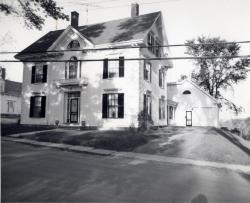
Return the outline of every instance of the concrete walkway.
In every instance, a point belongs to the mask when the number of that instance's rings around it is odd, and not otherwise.
[[[222,163],[205,161],[194,160],[185,158],[170,157],[157,155],[153,155],[140,153],[126,152],[120,152],[109,150],[100,149],[96,149],[91,147],[77,146],[68,145],[66,144],[56,143],[40,142],[32,140],[16,138],[14,137],[2,137],[2,140],[32,145],[37,146],[41,146],[60,149],[63,150],[67,150],[82,153],[86,153],[99,155],[110,156],[123,157],[127,158],[144,160],[149,161],[164,162],[171,163],[188,165],[192,165],[204,167],[210,167],[220,169],[224,169],[231,170],[243,173],[250,174],[250,165],[239,165]]]

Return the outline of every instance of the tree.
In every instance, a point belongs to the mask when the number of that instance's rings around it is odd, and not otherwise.
[[[45,20],[48,16],[53,18],[56,19],[69,20],[69,16],[64,14],[62,11],[62,7],[58,7],[55,1],[53,0],[18,0],[13,3],[11,0],[9,4],[8,5],[7,1],[2,2],[2,0],[0,0],[0,12],[8,16],[12,15],[13,16],[21,17],[24,19],[25,25],[29,28],[35,28],[41,30]]]
[[[236,43],[226,43],[227,41],[217,37],[211,38],[202,36],[185,42],[188,44],[186,53],[192,56],[197,57],[206,57],[229,56],[229,58],[198,59],[195,59],[194,62],[197,68],[192,71],[191,78],[195,82],[212,96],[220,101],[221,105],[225,105],[235,112],[236,114],[240,113],[243,109],[232,102],[223,96],[221,90],[225,90],[229,87],[232,87],[233,84],[236,84],[240,81],[246,79],[249,68],[248,69],[249,61],[246,59],[240,59],[230,58],[230,56],[237,56],[240,51],[240,46]]]

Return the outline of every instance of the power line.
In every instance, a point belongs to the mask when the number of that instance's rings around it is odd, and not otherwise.
[[[148,46],[133,46],[115,47],[96,48],[77,49],[63,50],[58,50],[40,51],[26,51],[22,52],[12,51],[1,51],[0,54],[16,54],[20,53],[24,54],[41,53],[59,53],[75,51],[92,51],[111,50],[123,49],[142,48],[156,48],[173,47],[192,46],[207,45],[211,45],[234,44],[243,44],[250,43],[250,41],[240,41],[236,42],[227,42],[209,43],[196,43],[174,44],[170,45]]]
[[[229,59],[238,58],[250,58],[250,55],[237,55],[235,56],[214,56],[196,57],[164,57],[146,58],[124,58],[125,61],[133,61],[140,60],[138,61],[159,60],[184,60],[203,59],[212,59],[225,58]],[[23,61],[15,60],[0,60],[0,62],[72,62],[72,60],[21,60]],[[85,62],[89,62],[102,61],[105,59],[80,59],[76,61]],[[112,61],[119,61],[119,58],[110,58],[107,60]]]
[[[129,7],[132,5],[125,4],[121,4],[123,5],[112,6],[99,8],[89,9],[92,10],[107,9],[114,8],[125,7]],[[168,3],[170,1],[175,1],[173,0],[167,0],[169,1],[165,0],[167,1],[162,1],[150,2],[140,3],[140,5],[155,4]],[[111,1],[113,0],[109,0]],[[98,3],[100,3],[99,1]]]

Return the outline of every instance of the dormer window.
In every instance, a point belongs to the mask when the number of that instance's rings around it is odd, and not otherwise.
[[[80,44],[78,40],[73,40],[69,43],[67,48],[70,49],[76,49],[80,48]]]
[[[185,95],[191,94],[192,93],[188,90],[186,90],[182,93]]]

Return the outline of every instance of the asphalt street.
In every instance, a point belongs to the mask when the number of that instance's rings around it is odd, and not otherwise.
[[[1,194],[2,202],[111,202],[175,202],[206,203],[219,202],[250,203],[250,175],[243,174],[223,169],[217,169],[202,167],[169,163],[163,163],[151,161],[145,161],[113,156],[101,156],[65,151],[43,147],[36,147],[12,142],[2,141],[1,145],[2,177],[1,185],[2,189]]]

